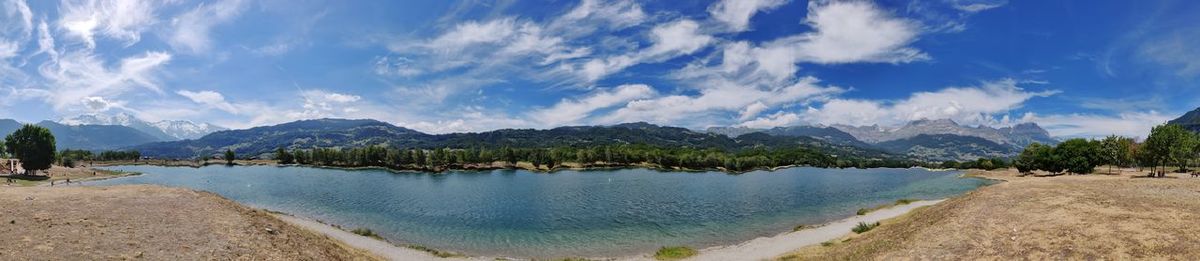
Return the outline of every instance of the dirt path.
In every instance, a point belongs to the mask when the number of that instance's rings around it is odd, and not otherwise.
[[[140,185],[108,187],[11,187],[0,189],[0,235],[5,241],[0,247],[0,260],[101,260],[142,258],[154,260],[375,260],[379,258],[326,237],[288,224],[263,211],[248,208],[210,193],[174,188]]]
[[[1009,181],[974,191],[887,222],[883,226],[847,241],[828,246],[807,247],[788,255],[783,259],[886,260],[927,259],[1057,259],[1116,259],[1161,259],[1200,260],[1200,224],[1200,178],[1173,176],[1169,178],[1140,178],[1127,175],[1098,175],[1042,177],[1017,177],[1013,171],[981,173],[986,177]]]

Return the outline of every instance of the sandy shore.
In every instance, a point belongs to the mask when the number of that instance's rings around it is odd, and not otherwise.
[[[349,246],[366,251],[389,260],[495,260],[495,258],[467,257],[455,257],[445,258],[439,257],[427,252],[404,247],[397,246],[381,240],[352,233],[314,220],[282,214],[277,214],[276,217],[293,225],[323,234],[329,237],[340,241]]]
[[[966,194],[885,222],[882,226],[845,241],[841,240],[830,246],[809,246],[780,257],[781,259],[864,260],[954,259],[959,260],[1119,260],[1142,259],[1165,260],[1200,260],[1200,224],[1200,178],[1171,173],[1167,178],[1144,178],[1145,172],[1127,170],[1118,175],[1067,175],[1047,177],[1017,176],[1014,170],[985,172],[973,171],[970,175],[1008,181],[975,190]]]
[[[338,241],[283,222],[264,211],[252,209],[210,193],[176,188],[142,185],[105,187],[0,187],[0,236],[5,241],[0,246],[0,260],[110,260],[119,259],[180,260],[375,260],[381,259],[364,251],[346,246]]]
[[[698,255],[687,260],[755,260],[770,259],[790,252],[796,249],[840,238],[852,233],[851,229],[860,222],[872,223],[899,216],[921,207],[934,205],[944,200],[925,200],[881,209],[859,216],[854,216],[813,228],[790,232],[775,236],[758,238],[736,245],[712,247],[700,250]]]

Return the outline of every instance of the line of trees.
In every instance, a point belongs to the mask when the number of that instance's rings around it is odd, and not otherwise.
[[[401,169],[439,170],[469,167],[499,162],[511,167],[520,162],[527,162],[539,169],[552,169],[569,163],[584,167],[625,166],[648,164],[663,168],[702,169],[722,169],[732,171],[746,171],[756,169],[795,165],[844,168],[851,167],[865,168],[882,167],[911,167],[916,166],[939,167],[938,163],[928,163],[905,160],[849,158],[839,157],[808,148],[771,149],[759,148],[730,152],[715,149],[667,148],[645,145],[612,145],[588,147],[519,148],[510,147],[453,149],[449,148],[427,149],[400,149],[381,146],[372,146],[352,148],[321,148],[285,150],[281,148],[275,151],[275,159],[282,164],[297,164],[348,167],[381,167]]]
[[[141,157],[140,152],[135,150],[122,151],[116,150],[103,151],[97,154],[92,151],[86,150],[80,150],[66,149],[58,153],[56,160],[60,165],[68,167],[75,167],[78,162],[105,161],[138,161]]]
[[[1036,170],[1046,171],[1053,174],[1064,173],[1084,174],[1093,172],[1096,166],[1108,165],[1110,174],[1113,167],[1148,167],[1152,170],[1151,174],[1160,177],[1165,175],[1167,166],[1176,166],[1180,172],[1186,172],[1191,161],[1200,158],[1200,136],[1178,125],[1172,124],[1165,124],[1154,127],[1144,142],[1138,143],[1132,138],[1113,135],[1099,140],[1070,139],[1053,146],[1034,143],[1026,147],[1022,153],[1014,160],[1013,165],[1022,173],[1029,173]]]

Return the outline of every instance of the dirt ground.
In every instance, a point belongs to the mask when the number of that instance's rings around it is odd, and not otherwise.
[[[974,191],[884,222],[882,226],[865,233],[801,249],[779,259],[862,260],[965,259],[1013,260],[1077,259],[1155,259],[1200,260],[1200,179],[1184,174],[1171,174],[1166,178],[1144,178],[1145,173],[1128,170],[1121,175],[1069,175],[1046,177],[1018,177],[1014,170],[979,172],[969,174],[1007,181]]]
[[[12,187],[0,189],[0,240],[0,260],[102,260],[144,258],[150,260],[373,260],[378,258],[329,238],[288,224],[263,211],[247,208],[210,193],[174,188],[139,185],[110,187]]]

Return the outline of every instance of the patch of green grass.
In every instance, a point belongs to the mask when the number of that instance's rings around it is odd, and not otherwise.
[[[871,210],[865,208],[861,208],[855,213],[858,215],[864,215],[870,212]]]
[[[898,199],[895,204],[898,205],[905,205],[910,204],[914,202],[919,201],[915,199]]]
[[[383,238],[371,230],[366,228],[357,228],[350,231],[355,234],[357,234],[363,236],[369,237],[382,240]]]
[[[408,248],[421,251],[427,252],[441,258],[458,257],[463,256],[463,255],[456,253],[438,250],[431,248],[423,246],[417,245],[407,245]]]
[[[831,241],[826,241],[821,243],[821,246],[826,247],[827,247],[831,246],[835,244],[834,240],[829,240]]]
[[[658,250],[655,254],[655,258],[658,260],[677,260],[687,258],[696,255],[697,251],[688,247],[680,246],[674,247],[663,247]]]
[[[859,234],[872,230],[874,228],[879,226],[881,224],[878,222],[870,223],[870,224],[863,222],[859,222],[853,229],[852,227],[852,231]]]

